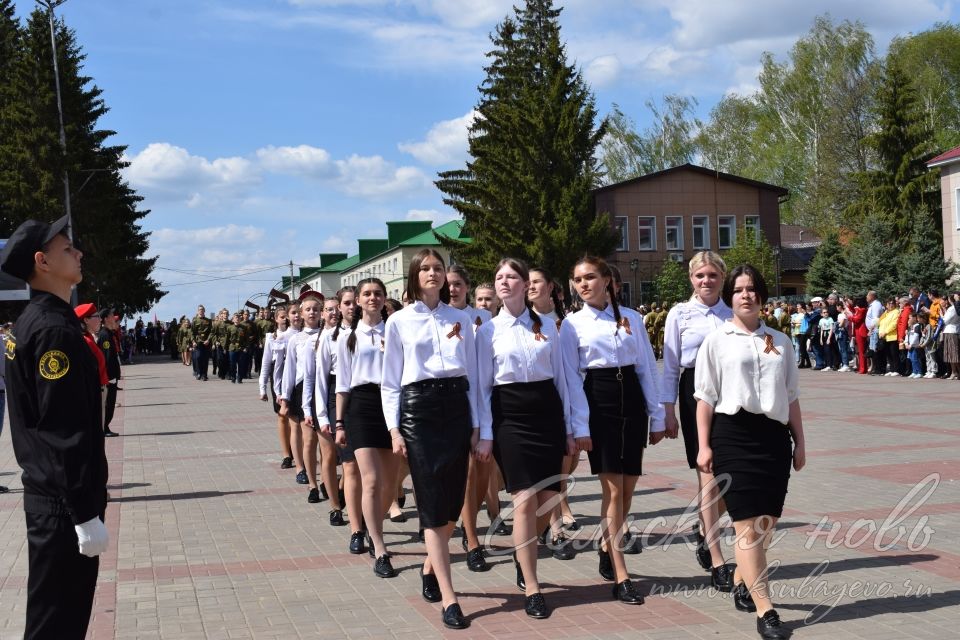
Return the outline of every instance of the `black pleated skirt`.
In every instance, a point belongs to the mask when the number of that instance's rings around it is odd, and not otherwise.
[[[500,385],[493,387],[491,403],[494,441],[493,453],[503,475],[507,491],[511,493],[534,487],[540,490],[559,491],[563,457],[565,453],[566,435],[562,402],[552,379],[537,382]]]
[[[364,448],[374,448],[392,450],[391,440],[384,417],[380,385],[371,383],[353,387],[350,391],[345,421],[346,435],[350,446],[353,451]]]
[[[331,425],[336,425],[336,375],[329,374],[327,380],[327,396],[326,400],[327,410],[327,415]],[[354,449],[349,431],[345,430],[346,443],[344,447],[337,447],[338,462],[355,462]]]
[[[680,377],[677,401],[679,412],[679,421],[688,465],[690,469],[696,469],[699,450],[698,430],[696,416],[697,401],[694,396],[695,386],[694,382],[695,374],[695,368],[683,369]]]
[[[722,482],[722,475],[729,475],[730,485],[723,497],[732,520],[738,521],[764,515],[780,517],[783,509],[792,461],[792,438],[788,427],[762,414],[754,414],[742,410],[732,416],[720,413],[714,413],[710,440],[713,453],[713,474]]]
[[[592,474],[609,473],[638,476],[642,474],[643,451],[646,445],[648,430],[648,420],[644,395],[633,366],[619,368],[587,369],[584,386],[590,413],[589,421],[592,449],[588,454]]]
[[[468,393],[469,385],[466,377],[425,380],[404,386],[401,395],[399,430],[405,441],[409,466],[414,487],[421,528],[441,527],[456,521],[463,506],[469,460],[472,423]]]

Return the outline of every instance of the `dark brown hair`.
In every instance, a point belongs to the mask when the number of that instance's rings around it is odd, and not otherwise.
[[[354,293],[358,290],[352,286],[345,286],[338,290],[336,294],[337,306],[335,311],[337,323],[332,336],[331,337],[332,341],[336,342],[339,336],[342,319],[342,315],[339,310],[340,303],[342,302],[343,296],[347,293]],[[354,317],[356,317],[356,312],[354,312]]]
[[[614,276],[607,262],[603,259],[595,256],[585,255],[574,265],[574,269],[582,264],[590,264],[596,267],[601,277],[608,278],[607,291],[609,297],[609,301],[613,309],[616,323],[620,327],[622,319],[614,286]]]
[[[544,267],[535,266],[529,270],[532,272],[536,271],[542,274],[545,281],[549,282],[551,287],[551,300],[554,306],[554,311],[559,321],[565,319],[565,311],[561,300],[559,294],[560,285],[553,277],[551,273]]]
[[[357,342],[356,333],[359,323],[361,315],[355,308],[353,318],[351,324],[351,333],[347,340],[347,346],[351,353],[355,352],[356,342]],[[373,284],[379,287],[383,293],[386,302],[387,291],[385,285],[380,279],[371,277],[362,280],[358,282],[355,288],[356,295],[359,295],[365,285]],[[388,312],[385,303],[381,310],[381,319],[385,322],[388,316]]]
[[[407,282],[406,290],[410,300],[415,301],[423,299],[419,281],[419,274],[421,265],[426,258],[431,257],[436,258],[440,262],[445,275],[446,271],[445,262],[442,256],[435,250],[431,248],[425,248],[420,251],[412,258],[408,267]],[[439,297],[441,302],[448,304],[450,300],[449,286],[444,275],[444,282],[441,288]]]
[[[734,268],[727,274],[722,291],[722,299],[728,307],[732,307],[732,299],[734,286],[737,278],[744,275],[750,277],[758,300],[758,304],[762,307],[765,303],[769,296],[767,285],[760,272],[753,266],[749,264],[742,264]]]
[[[501,260],[498,264],[494,272],[495,275],[505,266],[509,267],[519,275],[524,281],[528,283],[530,278],[529,276],[530,270],[522,260],[507,257]],[[539,334],[542,327],[542,320],[536,312],[528,297],[524,294],[524,302],[533,322],[533,334]]]

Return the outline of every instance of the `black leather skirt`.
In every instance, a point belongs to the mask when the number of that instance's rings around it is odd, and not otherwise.
[[[414,487],[421,528],[441,527],[457,520],[463,505],[468,471],[472,425],[470,402],[468,395],[469,385],[466,377],[425,380],[404,386],[401,394],[399,430],[405,441],[409,466]]]

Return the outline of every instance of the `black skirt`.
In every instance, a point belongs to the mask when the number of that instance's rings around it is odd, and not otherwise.
[[[350,390],[345,421],[346,434],[349,445],[353,451],[364,448],[372,448],[392,450],[391,438],[387,428],[382,405],[380,385],[371,383],[358,386]]]
[[[609,473],[638,476],[642,474],[643,451],[646,445],[648,430],[648,420],[644,395],[633,366],[618,368],[587,369],[584,387],[590,412],[589,421],[592,449],[588,454],[592,474]]]
[[[696,469],[699,450],[698,430],[696,416],[697,401],[694,396],[695,386],[694,380],[695,376],[695,368],[683,369],[680,377],[677,401],[679,412],[679,421],[689,469]]]
[[[301,421],[305,418],[302,407],[303,391],[303,381],[296,383],[296,384],[288,402],[288,418]]]
[[[738,521],[764,515],[773,516],[779,518],[782,514],[792,462],[792,438],[788,427],[762,414],[754,414],[741,410],[733,416],[720,413],[714,413],[710,441],[713,452],[713,471],[718,480],[722,482],[724,474],[730,477],[730,485],[723,497],[732,520]]]
[[[491,401],[494,442],[493,454],[503,474],[507,492],[512,493],[535,486],[539,490],[559,491],[563,457],[565,453],[566,435],[562,402],[552,379],[529,383],[518,383],[494,386]]]
[[[402,388],[399,430],[405,441],[409,466],[415,492],[420,524],[423,528],[441,527],[457,520],[463,505],[466,485],[472,429],[470,403],[468,395],[469,385],[466,377],[425,380],[406,385]]]
[[[336,375],[330,374],[327,379],[327,395],[326,402],[328,419],[331,425],[336,425]],[[339,463],[355,461],[354,451],[349,431],[345,431],[346,444],[342,447],[337,447],[337,454]]]

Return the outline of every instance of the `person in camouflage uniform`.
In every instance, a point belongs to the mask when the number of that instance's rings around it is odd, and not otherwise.
[[[191,323],[193,343],[192,341],[193,350],[194,376],[197,380],[205,381],[209,378],[207,371],[210,355],[212,323],[210,319],[205,316],[205,306],[199,305],[197,314]]]
[[[243,312],[236,312],[233,317],[233,324],[228,326],[227,333],[227,345],[229,361],[229,376],[232,383],[243,383],[246,362],[247,348],[250,338],[250,330],[243,318]]]
[[[218,374],[223,372],[221,364],[223,352],[223,341],[222,341],[224,329],[223,309],[221,309],[212,321],[211,336],[211,349],[212,371],[213,375],[217,376]]]
[[[272,318],[272,310],[266,307],[259,309],[258,318],[255,323],[258,330],[258,340],[255,348],[253,364],[258,374],[259,374],[262,363],[265,339],[267,335],[273,333],[276,328],[276,324]]]
[[[654,338],[652,342],[656,359],[662,358],[663,353],[665,326],[670,304],[664,302],[656,316],[654,323]]]
[[[651,305],[650,310],[644,317],[644,326],[648,335],[648,339],[652,347],[655,342],[655,323],[659,310],[658,303],[654,302]]]
[[[177,349],[181,355],[182,364],[188,367],[191,363],[191,355],[193,338],[192,335],[192,329],[189,321],[184,315],[180,321],[180,325],[177,331]]]

